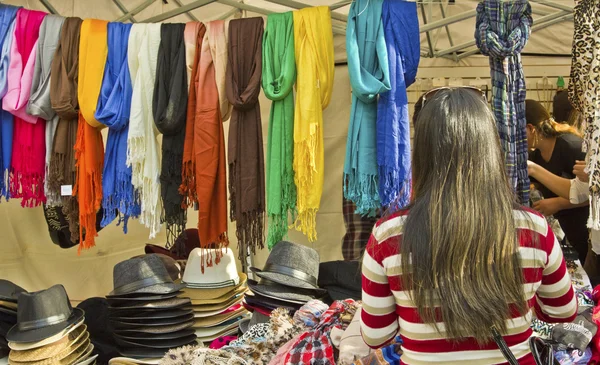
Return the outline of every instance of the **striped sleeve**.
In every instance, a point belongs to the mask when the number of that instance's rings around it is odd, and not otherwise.
[[[536,300],[535,307],[537,316],[540,320],[551,323],[571,322],[576,317],[578,306],[577,301],[567,269],[560,246],[549,226],[546,236],[540,236],[540,243],[548,255],[547,263],[543,271],[542,282],[536,293]]]
[[[362,297],[363,305],[361,315],[361,332],[364,340],[367,345],[373,348],[377,348],[382,346],[395,337],[398,330],[398,317],[396,313],[396,305],[383,264],[384,252],[374,236],[371,236],[364,255],[362,269]]]

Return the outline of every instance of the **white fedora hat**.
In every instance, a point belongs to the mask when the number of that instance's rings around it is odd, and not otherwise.
[[[240,276],[237,270],[235,258],[232,250],[228,249],[221,249],[222,255],[219,264],[213,263],[213,266],[202,265],[203,259],[203,255],[215,255],[218,249],[205,250],[207,249],[196,248],[190,253],[183,276],[182,281],[188,288],[205,289],[209,289],[233,287],[240,283]]]

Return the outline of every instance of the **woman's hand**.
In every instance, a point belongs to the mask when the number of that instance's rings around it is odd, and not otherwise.
[[[589,182],[589,174],[585,171],[586,165],[585,161],[576,161],[576,162],[573,168],[573,173],[580,181],[585,182]]]
[[[551,216],[563,209],[562,203],[560,198],[551,198],[547,199],[543,199],[534,203],[533,206],[534,209],[546,217]]]

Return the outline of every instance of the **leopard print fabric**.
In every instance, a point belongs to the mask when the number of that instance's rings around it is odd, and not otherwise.
[[[584,121],[584,142],[581,150],[587,153],[587,166],[590,177],[590,218],[587,225],[593,229],[600,229],[600,0],[582,0],[575,7],[574,21],[575,25],[572,54],[572,63],[569,87],[569,98],[574,108],[582,114]]]

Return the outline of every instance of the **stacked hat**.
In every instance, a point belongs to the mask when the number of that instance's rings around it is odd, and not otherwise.
[[[9,352],[8,342],[6,336],[10,328],[14,326],[17,322],[17,307],[18,295],[26,290],[9,281],[5,280],[0,280],[0,359],[7,357]]]
[[[181,290],[183,285],[174,283],[161,258],[153,254],[134,258],[121,262],[114,267],[113,279],[114,289],[107,297],[109,305],[109,320],[119,352],[125,357],[135,359],[162,358],[169,349],[195,343],[196,339],[194,330],[190,328],[194,323],[194,316],[190,306],[190,299],[183,296]]]
[[[250,268],[260,281],[248,280],[248,285],[251,291],[245,298],[244,306],[251,311],[267,316],[275,309],[280,307],[287,308],[293,312],[312,299],[319,299],[326,295],[326,290],[318,288],[319,266],[320,260],[319,255],[314,249],[298,244],[282,241],[273,248],[262,270],[254,267]],[[243,330],[246,325],[239,327]]]
[[[247,275],[238,272],[233,253],[230,249],[222,249],[222,256],[219,263],[208,266],[202,266],[203,255],[217,255],[217,249],[203,249],[197,248],[192,251],[188,259],[182,281],[185,286],[184,292],[186,296],[191,298],[194,321],[193,328],[200,342],[210,342],[220,337],[237,333],[239,323],[250,316],[242,304],[247,288]]]
[[[48,289],[32,293],[21,292],[18,297],[17,322],[8,332],[6,336],[10,348],[9,361],[10,365],[48,365],[52,364],[71,365],[89,365],[95,363],[96,356],[91,356],[94,348],[90,341],[90,336],[84,323],[84,312],[78,308],[72,308],[66,292],[62,285],[56,285]]]

